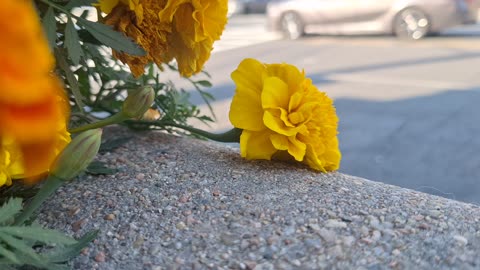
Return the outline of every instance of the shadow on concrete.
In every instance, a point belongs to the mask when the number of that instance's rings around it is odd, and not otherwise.
[[[451,61],[458,61],[464,59],[480,58],[480,52],[461,52],[453,54],[444,56],[426,57],[421,58],[387,62],[374,64],[361,65],[331,70],[320,74],[310,74],[308,75],[316,84],[317,82],[314,78],[320,78],[320,82],[327,76],[333,74],[343,74],[361,72],[379,70],[384,70],[392,68],[423,65],[439,63],[443,63]]]
[[[341,172],[429,193],[458,200],[480,204],[480,105],[480,89],[449,91],[434,95],[388,102],[380,102],[343,98],[335,101],[340,120],[339,135],[343,156]]]
[[[447,89],[439,94],[392,101],[381,102],[347,98],[339,98],[335,102],[340,119],[339,134],[343,156],[341,172],[458,200],[480,204],[480,105],[480,87],[468,89]],[[328,78],[332,75],[339,74],[352,74],[367,71],[389,69],[455,61],[480,57],[480,52],[472,51],[459,51],[448,55],[389,61],[338,68],[308,75],[314,83],[323,85],[336,82]],[[232,82],[213,87],[210,91],[218,101],[230,100],[234,93],[235,86]],[[192,92],[192,103],[203,104],[202,100]]]
[[[340,172],[449,198],[476,204],[480,203],[480,88],[446,91],[439,94],[392,101],[371,101],[359,99],[341,98],[334,101],[340,121],[339,126],[339,137],[343,158]],[[217,100],[230,99],[234,91],[232,87],[216,88]]]
[[[480,58],[480,52],[461,52],[444,56],[425,57],[421,58],[387,62],[363,65],[359,65],[336,69],[329,70],[325,72],[319,73],[307,74],[314,84],[323,84],[323,85],[337,82],[328,78],[328,76],[336,74],[351,74],[360,72],[391,69],[401,67],[415,66],[449,62],[450,61],[458,61],[464,59]],[[235,88],[233,81],[229,83],[215,86],[207,90],[218,100],[230,99],[233,96]],[[193,91],[191,93],[191,101],[195,104],[202,104],[203,100],[197,92]]]

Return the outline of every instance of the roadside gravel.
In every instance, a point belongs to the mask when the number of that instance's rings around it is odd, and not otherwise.
[[[98,159],[117,169],[117,173],[105,176],[84,176],[61,188],[51,200],[44,205],[39,220],[42,225],[60,230],[77,237],[91,230],[100,229],[99,237],[71,263],[74,269],[106,269],[110,270],[133,269],[313,269],[478,269],[480,265],[480,207],[338,173],[324,174],[312,171],[300,165],[265,161],[248,161],[241,159],[236,150],[220,144],[158,133],[130,133],[122,129],[108,129],[105,138],[133,137],[129,142],[111,152],[102,153]]]

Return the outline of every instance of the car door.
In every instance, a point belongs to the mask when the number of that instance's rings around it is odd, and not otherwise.
[[[395,0],[352,0],[355,2],[355,6],[357,14],[353,19],[354,22],[364,22],[373,21],[378,18],[384,15],[391,10],[392,6],[395,4]]]
[[[307,0],[306,3],[309,7],[309,12],[313,22],[317,24],[333,24],[345,22],[350,21],[357,16],[356,5],[358,0]]]

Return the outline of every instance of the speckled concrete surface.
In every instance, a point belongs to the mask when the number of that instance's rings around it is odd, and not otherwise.
[[[71,263],[74,269],[329,269],[480,269],[480,207],[338,173],[326,174],[317,173],[299,165],[265,161],[248,161],[241,159],[236,150],[220,144],[156,133],[135,134],[115,129],[115,137],[133,136],[132,140],[114,151],[101,154],[98,158],[119,170],[116,174],[105,176],[86,176],[65,186],[43,207],[39,220],[43,225],[56,228],[77,237],[92,229],[100,229],[100,234],[93,244]],[[112,137],[111,130],[105,136]]]

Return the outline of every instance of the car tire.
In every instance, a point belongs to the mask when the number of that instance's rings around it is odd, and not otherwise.
[[[430,20],[426,13],[416,8],[408,8],[399,12],[396,16],[393,23],[393,31],[396,36],[400,38],[412,40],[418,40],[423,38],[429,34],[430,26]]]
[[[285,38],[293,40],[297,39],[303,36],[304,34],[304,24],[301,18],[297,13],[293,12],[288,12],[284,14],[283,14],[280,21],[281,30],[284,35]]]

